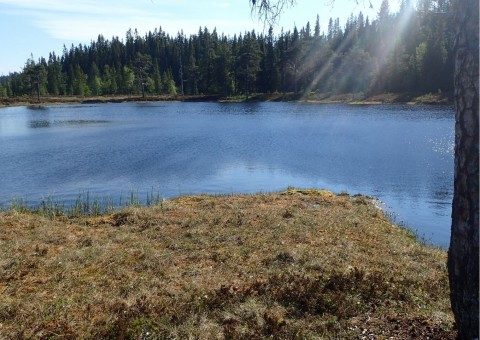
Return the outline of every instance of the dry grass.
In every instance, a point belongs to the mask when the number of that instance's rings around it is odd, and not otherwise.
[[[434,338],[443,339],[454,338],[453,319],[449,306],[445,251],[419,245],[410,233],[391,224],[366,197],[336,196],[326,191],[292,190],[277,194],[181,197],[150,208],[130,208],[113,214],[94,217],[57,217],[50,219],[33,213],[12,211],[0,214],[0,338],[125,338],[142,339],[159,338],[232,339],[279,338]]]
[[[0,107],[13,106],[30,106],[34,108],[37,106],[61,104],[90,104],[111,103],[134,102],[154,102],[177,101],[216,101],[221,97],[217,95],[196,95],[192,96],[188,95],[183,96],[169,95],[147,95],[144,99],[139,95],[117,95],[95,96],[84,97],[80,96],[72,96],[41,96],[39,102],[36,96],[24,96],[18,97],[0,98]]]
[[[385,93],[367,96],[363,93],[327,93],[310,93],[307,97],[300,93],[288,93],[254,94],[249,97],[249,101],[304,101],[318,103],[339,103],[362,104],[393,104],[397,103],[424,104],[438,105],[453,104],[453,98],[451,93],[430,93],[418,96],[418,94],[410,93]],[[219,95],[187,95],[183,96],[159,95],[148,95],[145,99],[138,95],[129,96],[127,95],[109,95],[105,96],[92,96],[88,97],[72,96],[50,96],[40,97],[40,104],[35,96],[27,96],[11,98],[0,98],[0,107],[13,106],[30,106],[64,104],[78,104],[136,102],[150,102],[183,101],[192,102],[201,101],[224,102],[242,102],[246,100],[246,96],[228,97],[223,97]]]

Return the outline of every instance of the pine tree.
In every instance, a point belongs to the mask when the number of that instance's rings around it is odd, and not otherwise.
[[[239,77],[241,81],[241,87],[244,94],[246,94],[248,100],[249,95],[256,90],[255,85],[257,78],[257,74],[260,69],[260,51],[258,43],[256,39],[255,32],[248,32],[244,37],[242,46],[240,48],[239,69]]]
[[[82,97],[90,94],[90,89],[88,88],[87,81],[87,76],[82,69],[79,64],[76,64],[74,68],[73,79],[72,84],[73,90],[73,94],[75,95],[82,96]]]
[[[175,96],[176,94],[177,96],[177,91],[175,81],[174,81],[171,69],[169,69],[163,73],[162,77],[163,89],[163,93]]]
[[[275,48],[275,39],[273,33],[273,27],[270,27],[267,38],[266,53],[265,52],[263,71],[265,75],[263,76],[265,79],[265,88],[262,90],[265,92],[269,92],[271,93],[277,91],[279,87],[279,82],[278,61],[277,54]]]
[[[88,81],[87,83],[92,95],[93,95],[97,96],[102,94],[102,87],[101,76],[98,68],[95,62],[93,62],[90,68],[90,70],[88,76]]]
[[[160,71],[158,64],[159,63],[155,60],[153,63],[153,67],[152,76],[153,80],[152,89],[153,87],[155,93],[159,95],[162,91],[162,79]]]
[[[318,14],[317,13],[316,19],[314,31],[314,38],[319,39],[320,37],[320,19]]]
[[[118,90],[118,85],[115,72],[115,69],[113,69],[108,65],[104,65],[104,71],[103,76],[101,81],[102,83],[102,93],[104,94],[108,94],[112,95],[117,94]]]
[[[23,71],[25,82],[25,87],[30,89],[31,92],[36,94],[38,103],[40,100],[40,95],[42,91],[46,87],[46,83],[47,73],[45,66],[45,61],[40,60],[38,63],[35,63],[33,59],[33,55],[27,62],[25,66]]]
[[[137,52],[137,53],[133,62],[133,69],[134,69],[137,82],[142,94],[142,98],[145,98],[145,94],[147,86],[147,79],[151,73],[152,65],[152,60],[150,56]],[[138,42],[138,49],[142,45]],[[139,39],[137,35],[137,40]]]
[[[47,68],[47,89],[49,94],[54,96],[67,94],[65,92],[65,85],[63,81],[62,66],[60,60],[56,57],[55,53],[51,52],[49,58]]]
[[[127,66],[123,66],[122,69],[121,75],[122,79],[122,83],[121,90],[122,88],[122,93],[130,95],[132,95],[134,90],[135,82],[135,75],[133,71]],[[159,94],[160,90],[160,88],[158,92]]]
[[[4,85],[0,82],[0,97],[4,98],[7,97],[7,90],[6,86],[2,86]]]
[[[231,67],[231,59],[232,55],[230,47],[225,38],[223,41],[218,44],[216,55],[215,65],[216,69],[215,71],[217,88],[215,92],[221,93],[225,96],[227,96],[232,92],[233,88],[231,75],[230,71]]]

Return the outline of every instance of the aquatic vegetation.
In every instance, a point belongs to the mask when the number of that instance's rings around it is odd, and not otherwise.
[[[87,215],[99,216],[97,215],[112,213],[120,209],[131,207],[152,206],[161,204],[164,200],[160,193],[153,190],[146,193],[146,197],[143,201],[135,190],[131,190],[126,199],[121,195],[116,201],[111,197],[92,197],[89,191],[80,193],[73,202],[61,201],[56,200],[54,196],[50,195],[40,200],[39,204],[29,204],[27,199],[13,199],[7,207],[2,210],[6,211],[29,212],[38,213],[46,217],[55,218],[56,216],[77,217]]]

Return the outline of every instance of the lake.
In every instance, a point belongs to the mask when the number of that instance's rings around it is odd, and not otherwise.
[[[201,193],[218,194],[274,192],[293,186],[299,188],[318,188],[353,194],[360,193],[377,197],[394,216],[395,221],[413,229],[428,242],[438,246],[448,247],[450,235],[450,217],[453,192],[454,112],[453,107],[400,105],[354,105],[299,103],[170,103],[137,103],[47,106],[42,109],[11,107],[0,109],[0,206],[9,206],[12,199],[24,199],[30,204],[37,204],[48,196],[70,205],[81,193],[89,192],[91,196],[118,199],[135,191],[142,200],[152,191],[168,198],[181,195]]]

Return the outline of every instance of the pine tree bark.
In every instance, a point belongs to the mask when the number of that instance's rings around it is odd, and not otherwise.
[[[460,339],[473,339],[479,337],[479,0],[456,0],[454,4],[456,31],[455,47],[456,55],[455,75],[454,79],[456,112],[455,139],[455,172],[451,238],[448,261],[452,309],[454,313]]]

